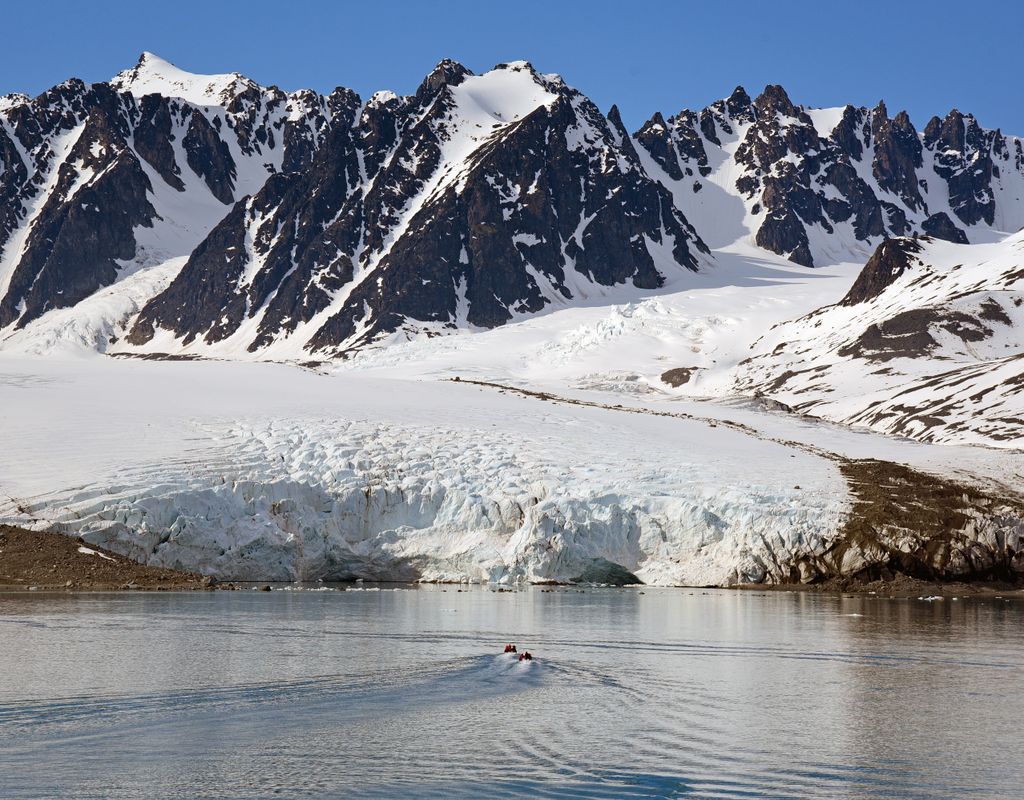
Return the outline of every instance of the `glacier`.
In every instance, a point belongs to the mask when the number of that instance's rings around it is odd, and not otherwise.
[[[599,557],[621,564],[651,583],[723,583],[764,579],[767,549],[813,547],[835,525],[847,502],[843,479],[821,459],[708,422],[672,419],[547,403],[456,382],[429,383],[319,375],[274,365],[94,361],[41,371],[5,362],[0,383],[4,409],[18,409],[20,431],[6,430],[3,484],[12,495],[0,507],[2,521],[55,528],[150,563],[194,569],[226,579],[310,580],[348,578],[511,582],[573,579]],[[53,412],[68,395],[76,397],[74,415]],[[794,482],[820,490],[811,494],[794,489]]]
[[[972,448],[937,447],[837,429],[749,408],[642,398],[640,403],[586,404],[579,397],[560,402],[463,381],[384,378],[344,371],[326,374],[275,364],[135,361],[105,358],[41,361],[9,357],[0,362],[0,407],[4,408],[0,522],[61,531],[152,564],[192,569],[223,579],[297,580],[366,579],[470,582],[569,581],[600,558],[620,564],[650,584],[719,585],[780,580],[787,559],[828,550],[851,507],[847,484],[824,444],[852,457],[883,452],[926,468],[996,473],[1021,464],[1013,454],[979,459]]]

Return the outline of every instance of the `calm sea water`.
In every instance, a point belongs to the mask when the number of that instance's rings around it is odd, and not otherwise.
[[[51,595],[0,595],[0,798],[203,798],[411,796],[894,798],[1020,798],[1024,792],[1024,602],[990,598],[932,602],[787,594],[645,589],[500,593],[433,587],[398,591]],[[538,660],[524,669],[497,654],[507,640],[531,650]]]

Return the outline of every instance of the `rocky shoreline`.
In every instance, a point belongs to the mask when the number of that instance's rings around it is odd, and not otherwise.
[[[114,590],[179,591],[206,590],[215,587],[211,578],[194,573],[139,564],[121,555],[63,534],[32,531],[0,524],[0,591],[110,591]]]
[[[1024,599],[1024,581],[986,580],[941,582],[920,579],[900,574],[888,579],[865,580],[847,576],[835,577],[819,583],[745,584],[728,587],[733,589],[781,592],[797,592],[867,596],[891,599],[904,599],[921,598],[925,599],[979,597],[1015,597]]]

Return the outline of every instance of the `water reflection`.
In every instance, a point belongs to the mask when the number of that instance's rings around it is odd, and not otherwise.
[[[0,596],[0,797],[127,797],[387,796],[830,797],[1018,797],[1024,748],[1015,730],[1023,711],[1024,646],[1019,636],[1024,604],[987,598],[934,602],[799,594],[646,589],[500,593],[427,587],[402,591]],[[511,639],[536,653],[535,669],[519,673],[494,654]]]

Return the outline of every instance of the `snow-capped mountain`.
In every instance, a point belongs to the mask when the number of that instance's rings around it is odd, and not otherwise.
[[[447,60],[430,74],[413,97],[376,96],[363,106],[354,95],[341,124],[334,125],[308,168],[275,176],[245,204],[237,204],[192,256],[173,284],[144,308],[127,339],[137,346],[167,332],[189,344],[197,336],[210,346],[235,338],[240,349],[261,350],[294,336],[311,352],[334,352],[403,328],[426,331],[463,326],[492,327],[556,301],[581,297],[621,283],[648,290],[663,285],[667,270],[696,269],[702,245],[665,190],[644,173],[615,112],[606,119],[588,100],[553,76],[541,76],[525,63],[505,64],[480,77]]]
[[[51,309],[70,307],[137,270],[179,258],[187,259],[168,283],[161,281],[129,328],[128,344],[141,347],[156,339],[167,351],[187,347],[196,339],[213,351],[264,351],[283,339],[290,354],[337,352],[372,337],[406,328],[431,331],[463,325],[490,327],[550,305],[599,294],[617,285],[654,290],[679,271],[696,270],[706,249],[663,187],[647,175],[614,108],[606,118],[588,99],[555,76],[541,76],[527,63],[504,64],[479,77],[452,61],[441,62],[410,98],[380,92],[366,102],[342,88],[328,96],[263,88],[238,75],[193,76],[145,53],[137,66],[104,85],[71,81],[34,100],[8,98],[3,116],[4,189],[13,200],[4,226],[1,327],[23,328]]]
[[[264,89],[239,76],[191,76],[149,54],[144,54],[136,67],[105,83],[87,85],[74,78],[34,98],[6,97],[0,109],[0,196],[3,200],[0,223],[0,328],[23,328],[52,310],[71,308],[105,287],[122,283],[128,300],[113,310],[124,316],[166,282],[163,266],[192,252],[238,199],[260,190],[271,174],[308,165],[336,101],[304,92],[287,95],[276,89]],[[159,279],[139,273],[159,271]]]
[[[644,164],[672,191],[677,203],[712,247],[724,246],[747,235],[759,246],[807,266],[866,259],[876,245],[888,237],[925,234],[957,242],[991,241],[993,230],[1011,234],[1024,226],[1024,152],[1021,139],[981,128],[975,118],[952,109],[944,119],[933,117],[919,134],[904,111],[890,118],[884,102],[873,108],[804,109],[793,104],[781,86],[769,86],[753,101],[742,88],[700,112],[684,111],[667,120],[656,114],[635,136],[649,158]]]
[[[0,103],[0,327],[11,347],[27,339],[15,333],[33,327],[34,348],[71,342],[99,350],[299,360],[331,358],[373,341],[492,327],[566,305],[636,299],[668,287],[686,288],[694,271],[716,269],[715,249],[746,241],[808,266],[864,259],[889,236],[923,233],[956,241],[986,240],[1024,225],[1024,161],[1020,141],[983,128],[956,110],[917,133],[904,113],[890,119],[885,108],[802,109],[775,85],[753,100],[742,89],[699,112],[654,117],[631,137],[614,107],[606,115],[556,75],[542,75],[525,62],[505,63],[480,76],[453,61],[442,61],[409,98],[382,91],[365,101],[342,87],[327,95],[262,87],[239,74],[193,76],[149,53],[108,83],[66,82],[34,99],[12,94]]]
[[[220,577],[568,580],[610,561],[653,583],[779,582],[906,572],[923,577],[1004,577],[1024,574],[1022,423],[1024,158],[1021,143],[955,110],[919,130],[885,108],[803,109],[775,85],[753,99],[742,89],[700,111],[654,117],[631,136],[614,107],[605,113],[560,78],[516,61],[477,75],[451,60],[439,63],[413,95],[285,92],[236,75],[194,76],[148,54],[108,83],[65,82],[36,98],[0,97],[0,493],[0,521],[80,535],[150,563],[195,568]]]

